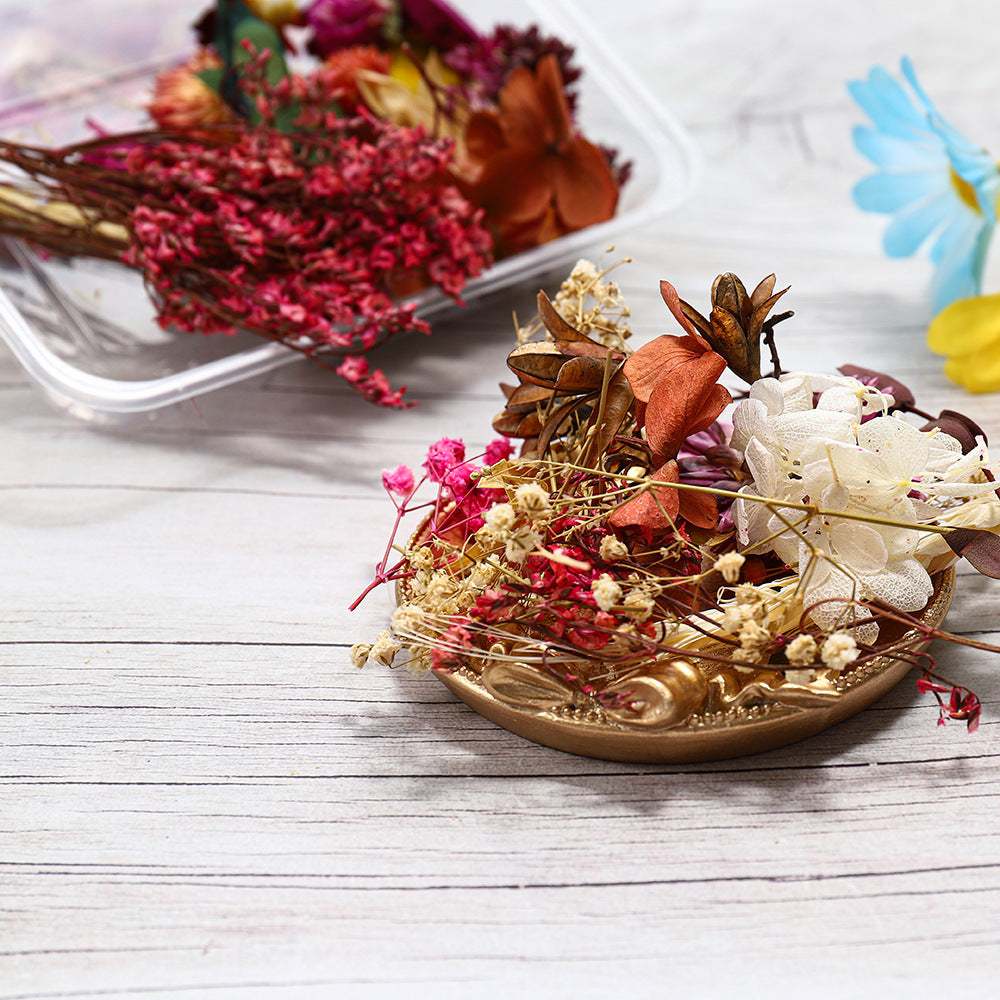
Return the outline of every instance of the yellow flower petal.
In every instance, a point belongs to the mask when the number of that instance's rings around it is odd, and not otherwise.
[[[246,4],[254,15],[279,27],[294,22],[299,18],[300,14],[297,3],[293,0],[245,0]]]
[[[992,392],[1000,389],[1000,335],[997,340],[980,350],[949,359],[945,364],[944,371],[947,377],[971,392],[976,393]]]
[[[964,356],[995,344],[995,348],[1000,354],[1000,294],[958,300],[947,307],[931,323],[927,333],[928,347],[937,353],[952,356]]]

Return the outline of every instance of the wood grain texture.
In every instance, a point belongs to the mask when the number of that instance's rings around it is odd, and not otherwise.
[[[745,760],[690,766],[630,766],[569,757],[521,741],[469,712],[431,679],[348,664],[347,648],[385,627],[391,595],[377,592],[353,615],[345,607],[366,584],[392,518],[378,483],[381,468],[420,461],[427,442],[460,431],[471,448],[488,441],[514,309],[527,315],[536,288],[527,287],[383,354],[386,370],[422,403],[403,415],[367,409],[322,373],[298,364],[113,433],[91,430],[50,410],[6,354],[0,355],[0,745],[0,1000],[71,998],[355,998],[658,995],[768,997],[929,996],[959,988],[992,996],[1000,955],[1000,680],[996,658],[964,647],[936,648],[945,672],[984,696],[984,725],[970,738],[958,724],[937,729],[933,704],[906,681],[868,712],[800,745]],[[697,303],[720,270],[793,284],[782,358],[789,367],[827,368],[849,361],[898,373],[930,408],[970,409],[1000,442],[1000,396],[970,399],[945,380],[922,340],[928,317],[926,262],[884,260],[878,245],[884,222],[855,211],[848,190],[866,168],[849,143],[857,119],[843,82],[909,52],[946,113],[979,140],[1000,151],[999,11],[993,1],[841,4],[747,0],[579,2],[577,8],[694,133],[706,157],[701,187],[682,210],[620,238],[615,253],[636,258],[621,274],[640,343],[671,328],[656,285],[664,276]],[[963,570],[949,626],[959,633],[1000,641],[997,586]]]

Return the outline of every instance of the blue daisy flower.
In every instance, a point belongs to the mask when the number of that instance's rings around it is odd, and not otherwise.
[[[1000,170],[989,154],[962,134],[941,116],[918,82],[911,60],[903,57],[900,70],[913,91],[913,96],[882,67],[874,66],[866,80],[849,82],[847,90],[875,124],[856,126],[852,134],[857,149],[878,167],[878,172],[862,180],[853,189],[854,200],[862,210],[894,215],[882,241],[889,257],[909,257],[925,244],[935,269],[932,285],[933,306],[937,312],[953,301],[979,294],[987,248],[997,221],[996,205],[1000,187]]]

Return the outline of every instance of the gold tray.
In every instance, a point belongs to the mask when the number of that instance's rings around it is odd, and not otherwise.
[[[489,720],[518,735],[542,745],[578,755],[614,761],[649,763],[685,763],[725,759],[771,750],[812,736],[868,707],[898,683],[913,666],[888,653],[843,674],[828,690],[812,694],[797,685],[764,690],[762,685],[750,685],[742,697],[722,711],[688,713],[684,706],[676,706],[684,720],[672,725],[662,716],[644,725],[622,724],[593,700],[577,694],[567,695],[554,684],[547,707],[528,706],[518,694],[518,678],[508,673],[506,685],[487,684],[476,670],[463,666],[451,674],[437,673],[438,679],[471,708]],[[933,597],[918,617],[922,625],[934,628],[942,624],[952,599],[955,575],[951,569],[936,576]],[[698,670],[687,665],[652,663],[648,681],[643,674],[630,678],[630,685],[649,683],[662,703],[668,705],[682,687],[671,689],[669,670]],[[918,652],[929,644],[921,630],[912,629],[891,640],[892,650]],[[532,700],[539,701],[537,686]]]

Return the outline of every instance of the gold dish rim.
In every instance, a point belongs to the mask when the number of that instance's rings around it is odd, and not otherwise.
[[[769,702],[708,713],[695,713],[674,727],[655,730],[633,728],[601,718],[597,711],[584,705],[569,705],[554,709],[525,707],[502,701],[487,689],[478,673],[464,664],[452,673],[435,673],[437,679],[474,711],[510,732],[541,745],[580,756],[628,763],[689,763],[729,759],[772,750],[808,738],[852,716],[873,704],[906,676],[913,664],[887,652],[844,674],[837,685],[838,695],[826,705],[805,707]],[[954,593],[955,571],[953,567],[934,575],[934,594],[917,617],[922,627],[937,628],[945,618]],[[894,651],[920,652],[930,644],[923,629],[914,627],[892,643]],[[397,587],[397,599],[402,601],[403,587]]]

